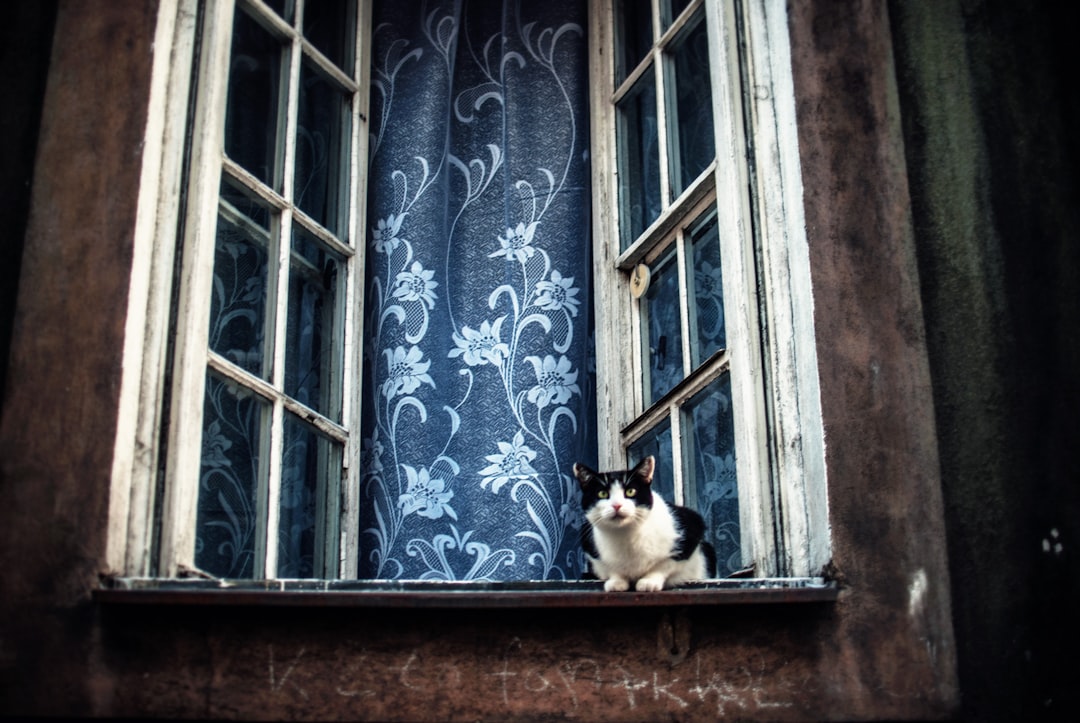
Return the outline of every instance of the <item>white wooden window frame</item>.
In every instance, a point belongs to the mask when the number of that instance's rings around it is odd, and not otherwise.
[[[740,245],[723,245],[724,287],[758,290],[725,303],[731,360],[732,382],[745,562],[754,562],[759,575],[817,576],[830,557],[824,455],[808,253],[805,233],[786,9],[783,0],[695,0],[704,4],[713,67],[739,67],[739,41],[744,44],[742,75],[712,74],[717,160],[670,206],[675,210],[716,200],[721,237],[744,239]],[[205,38],[198,43],[198,0],[160,0],[135,233],[106,552],[111,573],[129,577],[175,577],[192,568],[204,378],[216,361],[205,344],[218,182],[221,171],[227,60],[235,1],[261,6],[261,0],[206,0]],[[636,313],[629,291],[629,269],[648,255],[644,244],[620,252],[614,123],[612,0],[590,0],[591,89],[595,283],[597,322],[599,461],[604,468],[624,465],[633,421],[640,413],[640,372],[632,348],[639,348]],[[355,531],[358,507],[359,435],[351,433],[346,447],[340,577],[355,575],[359,536]],[[217,118],[217,123],[196,123],[190,160],[191,174],[208,182],[193,183],[185,219],[179,216],[191,93],[196,81],[201,95],[195,118]],[[361,339],[357,294],[363,278],[363,254],[357,252],[349,265],[347,339]],[[356,175],[367,146],[365,94],[353,106],[352,167]],[[344,370],[352,382],[344,403],[343,429],[359,430],[360,375]],[[354,186],[351,238],[365,239],[364,190]],[[182,300],[203,299],[179,310],[176,328],[171,327],[173,276],[179,273]],[[176,334],[178,379],[167,389],[165,373],[170,337]],[[362,34],[357,60],[360,87],[368,86],[367,44]],[[644,236],[674,232],[671,213],[665,213]],[[369,25],[371,0],[360,0],[359,34]],[[699,391],[708,375],[682,385],[681,399]],[[161,469],[166,469],[165,499],[157,499]],[[201,53],[199,77],[191,76],[197,50]],[[182,244],[183,266],[176,269],[177,244]],[[752,176],[745,161],[751,151],[756,165]]]
[[[662,213],[624,252],[620,243],[616,100],[616,0],[593,0],[590,19],[594,245],[597,328],[597,397],[602,468],[625,467],[628,447],[659,419],[669,416],[676,459],[676,502],[682,501],[679,427],[681,406],[720,374],[730,371],[744,564],[753,564],[759,576],[818,576],[830,557],[824,452],[808,254],[805,228],[786,7],[783,0],[696,0],[688,5],[684,19],[704,5],[710,57],[717,160],[676,199],[667,198],[667,143],[659,142]],[[649,410],[644,408],[639,306],[631,296],[630,278],[635,265],[658,258],[664,240],[683,232],[715,200],[720,237],[728,349],[704,364]],[[663,97],[664,76],[656,61],[657,97]],[[661,45],[680,31],[677,21],[659,39]],[[667,123],[660,103],[657,124],[662,135]],[[652,0],[654,25],[660,19],[660,0]]]
[[[269,579],[276,568],[276,493],[280,479],[281,431],[286,409],[344,446],[339,497],[339,525],[326,548],[338,557],[325,565],[334,577],[355,577],[358,559],[360,373],[356,368],[362,321],[358,300],[362,289],[365,222],[368,92],[370,0],[359,0],[353,79],[342,73],[259,0],[205,0],[200,27],[198,0],[162,0],[159,12],[135,240],[110,511],[107,557],[111,570],[126,576],[175,577],[195,570],[195,542],[205,380],[209,370],[250,390],[272,408],[272,432],[268,459],[270,480],[258,504],[265,512],[260,534],[267,539],[255,577]],[[344,386],[340,425],[317,414],[283,394],[284,346],[278,342],[271,380],[251,375],[209,349],[208,334],[219,190],[223,174],[239,180],[280,215],[283,230],[298,222],[346,260],[342,310],[344,314]],[[262,185],[224,154],[224,125],[233,20],[240,4],[272,22],[273,31],[289,46],[290,92],[295,94],[302,56],[352,91],[350,152],[347,165],[351,179],[346,237],[353,246],[338,241],[284,199],[291,197],[293,149],[285,147],[282,194]],[[279,308],[275,323],[279,340],[284,334],[288,273],[279,273],[269,294]],[[298,120],[294,98],[284,119],[286,139]],[[290,244],[280,243],[278,263],[286,269]],[[175,352],[169,365],[170,339]],[[187,192],[183,209],[177,201]]]

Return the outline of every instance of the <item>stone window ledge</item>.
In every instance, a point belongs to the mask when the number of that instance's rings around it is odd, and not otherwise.
[[[446,608],[473,609],[508,608],[660,607],[741,604],[809,603],[834,602],[839,591],[837,583],[821,578],[771,578],[725,579],[696,583],[658,592],[605,592],[600,581],[473,582],[294,580],[245,581],[189,579],[110,578],[92,594],[95,600],[104,604],[204,605],[327,607]]]

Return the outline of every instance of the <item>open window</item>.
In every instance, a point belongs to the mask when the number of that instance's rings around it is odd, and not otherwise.
[[[660,492],[703,513],[718,551],[720,576],[753,567],[757,576],[806,576],[820,573],[829,550],[822,441],[798,157],[784,5],[779,3],[660,0],[641,2],[618,0],[603,5],[593,20],[593,116],[597,278],[599,416],[612,421],[600,443],[603,465],[627,466],[652,453],[657,459]]]
[[[551,109],[566,103],[573,135],[554,163],[514,165],[510,146],[482,145],[475,156],[446,154],[444,167],[422,160],[410,170],[388,172],[395,208],[368,208],[370,165],[383,138],[371,114],[372,66],[392,69],[449,51],[460,21],[425,5],[424,49],[392,41],[374,58],[372,8],[379,0],[178,0],[157,31],[160,47],[172,47],[171,62],[156,68],[151,129],[163,140],[149,146],[140,211],[144,287],[132,293],[148,305],[129,317],[125,409],[117,444],[109,561],[128,577],[355,580],[358,576],[439,579],[569,579],[581,568],[571,462],[553,439],[596,432],[601,467],[623,467],[650,453],[658,456],[660,493],[705,513],[726,575],[753,566],[757,576],[809,577],[820,573],[829,551],[822,441],[784,5],[711,1],[578,2],[578,22],[531,23],[509,10],[494,30],[472,6],[465,7],[489,38],[512,34],[522,45],[469,41],[470,57],[490,78],[456,95],[455,120],[466,125],[492,101],[510,102],[504,69],[538,67],[552,83],[553,96],[533,99]],[[506,282],[484,295],[478,316],[456,306],[437,354],[418,343],[449,283],[438,264],[413,254],[408,215],[439,176],[468,201],[453,210],[451,236],[478,193],[502,183],[512,199],[467,264],[505,266]],[[463,432],[459,403],[404,399],[437,386],[428,364],[444,357],[458,365],[462,404],[483,373],[500,382],[512,414],[496,442]],[[410,415],[426,425],[437,417],[472,456],[466,459],[440,443],[429,465],[406,463],[375,434],[379,404],[393,424]],[[394,513],[439,522],[427,539],[400,537],[400,556],[425,562],[424,575],[401,575],[402,565],[369,565]],[[497,546],[471,529],[453,495],[468,485],[483,491],[486,522],[503,525],[518,548]],[[596,418],[586,417],[586,313],[595,309]],[[589,60],[576,93],[558,68],[576,64],[557,44],[576,36]],[[592,259],[574,273],[548,253],[556,243],[581,250],[592,236]],[[381,319],[402,324],[404,340],[366,352]],[[365,473],[391,467],[400,487],[375,500]],[[555,237],[556,210],[563,203],[582,222],[577,236]],[[379,282],[372,254],[399,255],[402,268]],[[536,118],[518,137],[540,143],[545,119]],[[375,289],[396,306],[380,310],[372,300]],[[397,80],[384,73],[380,93]],[[389,378],[365,374],[377,364]]]

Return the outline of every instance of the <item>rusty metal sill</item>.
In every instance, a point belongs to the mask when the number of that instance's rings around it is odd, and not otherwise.
[[[277,580],[265,581],[169,580],[138,578],[113,578],[92,594],[97,602],[111,604],[281,606],[492,609],[497,608],[588,608],[796,603],[815,603],[836,601],[838,593],[837,583],[818,578],[780,578],[726,579],[689,584],[675,589],[648,593],[631,592],[609,593],[597,581],[473,582]]]

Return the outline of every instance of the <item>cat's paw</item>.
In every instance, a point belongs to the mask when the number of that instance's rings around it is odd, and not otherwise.
[[[636,582],[635,589],[640,592],[653,592],[662,590],[666,579],[663,575],[647,575]]]
[[[621,592],[629,589],[629,581],[623,577],[613,576],[606,581],[604,585],[605,591],[612,592]]]

